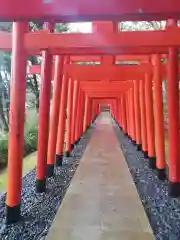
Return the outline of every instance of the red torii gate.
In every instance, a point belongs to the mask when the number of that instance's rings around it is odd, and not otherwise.
[[[39,126],[37,177],[37,192],[45,192],[46,184],[46,166],[48,139],[48,132],[51,78],[52,74],[52,54],[69,55],[64,58],[57,56],[56,60],[53,102],[53,109],[49,140],[50,151],[55,152],[51,149],[57,141],[56,157],[58,166],[62,164],[62,149],[64,137],[65,121],[63,114],[65,114],[68,94],[68,109],[72,109],[68,115],[68,121],[71,126],[72,132],[70,136],[72,144],[78,140],[82,133],[85,94],[79,86],[79,79],[73,79],[74,75],[69,78],[68,73],[62,71],[61,67],[70,63],[70,55],[81,55],[94,54],[98,55],[137,54],[154,54],[154,79],[155,97],[158,101],[155,112],[159,118],[155,119],[157,131],[163,131],[162,99],[161,84],[160,61],[158,53],[168,53],[168,68],[167,73],[168,95],[169,137],[169,195],[180,196],[179,146],[178,126],[179,122],[178,75],[178,63],[177,58],[180,44],[179,29],[172,27],[164,31],[137,33],[103,33],[102,35],[108,42],[103,42],[97,38],[98,34],[78,35],[74,36],[49,33],[27,33],[27,23],[17,22],[13,24],[13,37],[11,47],[11,34],[1,34],[0,49],[12,50],[12,75],[9,149],[8,170],[9,174],[7,196],[7,223],[16,222],[20,216],[20,206],[23,146],[23,137],[25,102],[26,53],[39,53],[42,49],[43,61],[40,101]],[[60,20],[69,21],[73,19],[80,20],[108,20],[117,22],[119,20],[144,20],[166,19],[170,17],[176,19],[180,11],[180,3],[176,0],[172,1],[168,0],[164,3],[146,2],[139,0],[129,1],[105,0],[103,4],[98,4],[93,1],[88,3],[77,0],[73,1],[61,1],[61,5],[57,0],[52,3],[33,0],[27,3],[21,0],[14,2],[10,0],[1,0],[0,18],[8,20],[31,19],[51,20],[56,21]],[[132,139],[138,143],[136,129],[138,110],[140,111],[142,126],[142,148],[144,152],[148,151],[148,156],[154,157],[153,147],[146,142],[154,143],[153,129],[150,120],[153,116],[152,103],[152,90],[152,80],[149,74],[146,74],[144,79],[132,79],[134,87],[129,89],[121,99],[121,104],[114,105],[112,111],[117,120],[117,107],[129,109],[127,113],[127,130]],[[157,140],[157,159],[164,154],[163,138],[161,134]],[[163,161],[156,162],[159,176],[163,177],[165,168]],[[113,57],[104,56],[102,62],[104,66],[113,65]],[[117,102],[118,92],[105,92],[104,97],[115,97]],[[89,111],[98,113],[96,101],[93,105],[89,104]],[[138,88],[140,95],[140,108],[134,107],[134,99],[137,104]],[[103,81],[108,81],[112,77],[103,75]],[[48,158],[48,166],[53,168],[52,160]],[[91,98],[98,97],[93,88]],[[109,26],[104,25],[103,29],[109,29]],[[67,10],[71,4],[73,10]],[[175,21],[170,23],[175,25]],[[52,23],[50,27],[52,33]],[[82,41],[81,46],[78,41]]]
[[[177,19],[180,11],[179,0],[173,0],[173,4],[171,0],[167,0],[165,3],[161,1],[157,2],[154,0],[150,2],[145,2],[142,0],[134,0],[133,2],[129,0],[112,0],[106,0],[102,2],[98,2],[94,0],[90,2],[77,0],[62,0],[59,3],[59,0],[49,1],[33,0],[30,2],[25,2],[22,0],[17,0],[14,2],[11,0],[1,0],[0,19],[8,21],[21,20],[25,20],[33,19],[47,21],[64,22],[81,21],[97,21],[102,20],[119,22],[117,21],[126,21],[130,20],[135,21],[150,20],[166,20],[170,18]]]

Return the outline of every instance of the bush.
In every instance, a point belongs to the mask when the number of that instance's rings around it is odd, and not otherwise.
[[[6,167],[8,155],[8,134],[3,134],[5,135],[1,135],[0,138],[0,168],[4,167],[5,165]]]
[[[32,126],[32,127],[29,131],[25,133],[24,140],[24,156],[37,150],[37,142],[38,134],[38,130],[37,126]]]
[[[28,121],[25,123],[24,140],[24,156],[26,156],[31,153],[37,150],[37,146],[38,128],[38,123],[37,116],[35,116],[35,117],[30,120],[32,121]],[[4,167],[7,165],[8,157],[8,133],[5,134],[1,135],[0,136],[0,168]]]
[[[30,121],[27,121],[25,125],[24,138],[24,156],[25,156],[30,153],[35,152],[33,151],[37,150],[37,146],[38,130],[38,125],[37,114],[35,114],[35,115],[31,113],[31,116],[28,116],[28,117]]]

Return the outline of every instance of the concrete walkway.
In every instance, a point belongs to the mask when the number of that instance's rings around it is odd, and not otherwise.
[[[108,113],[103,113],[96,122],[96,126],[84,155],[69,188],[68,189],[60,208],[54,220],[51,228],[47,237],[48,240],[133,240],[150,240],[154,239],[147,217],[140,200],[135,186],[123,155],[114,131],[112,127],[111,119]]]

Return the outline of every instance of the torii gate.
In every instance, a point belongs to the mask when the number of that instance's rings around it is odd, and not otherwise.
[[[159,101],[155,107],[157,117],[159,111],[159,117],[156,121],[157,131],[163,131],[162,124],[162,108],[160,88],[161,84],[160,65],[159,54],[163,53],[168,54],[168,68],[167,73],[168,95],[169,139],[169,194],[175,196],[180,196],[180,190],[179,152],[178,149],[179,143],[178,126],[179,122],[178,75],[178,54],[180,43],[179,35],[180,31],[177,27],[172,26],[163,31],[143,32],[122,32],[121,34],[110,32],[101,34],[102,40],[97,33],[91,34],[82,34],[68,35],[48,33],[27,33],[27,23],[19,22],[13,23],[13,40],[11,34],[1,33],[0,49],[12,51],[12,73],[10,125],[9,151],[8,164],[8,180],[7,199],[6,203],[7,207],[7,222],[10,223],[17,221],[20,216],[20,204],[23,149],[23,136],[25,101],[26,54],[29,53],[39,54],[42,49],[43,62],[40,99],[39,124],[38,156],[37,171],[37,179],[36,184],[38,192],[45,192],[46,184],[46,166],[48,139],[48,129],[49,121],[50,91],[52,71],[52,55],[67,55],[64,62],[63,57],[57,57],[55,72],[55,82],[56,86],[54,89],[55,94],[53,98],[53,113],[51,124],[49,141],[58,139],[56,155],[58,164],[62,165],[62,149],[64,137],[64,125],[65,123],[63,115],[65,113],[67,102],[67,89],[68,91],[68,109],[72,109],[68,118],[72,117],[72,128],[74,132],[71,138],[72,144],[79,139],[81,132],[85,97],[83,92],[79,87],[79,80],[69,78],[67,72],[63,73],[60,67],[64,64],[66,67],[70,62],[70,55],[103,55],[134,54],[155,54],[154,59],[154,77],[155,97]],[[79,20],[108,20],[112,21],[138,19],[152,20],[172,18],[176,19],[180,11],[180,5],[178,0],[174,0],[174,4],[169,0],[164,3],[147,2],[136,0],[133,3],[129,1],[105,0],[103,6],[92,1],[88,3],[76,0],[74,1],[61,1],[61,5],[57,0],[49,3],[35,0],[30,1],[27,3],[21,0],[17,0],[15,3],[10,0],[0,0],[1,5],[0,14],[0,19],[13,20],[20,20],[38,19],[58,21],[58,20],[71,21],[74,19]],[[146,106],[144,100],[147,94],[152,94],[151,90],[144,93],[148,88],[144,85],[151,86],[153,80],[147,75],[148,80],[133,79],[135,84],[139,81],[142,128],[143,135],[142,139],[146,140],[146,120],[149,130],[151,125],[148,119],[148,112],[149,101]],[[137,86],[129,90],[126,98],[127,104],[130,108],[128,120],[134,116],[133,100],[134,98],[134,89],[138,90]],[[162,138],[160,136],[157,141],[161,150],[156,148],[158,158],[164,155]],[[133,126],[134,120],[131,124],[127,123],[132,140],[136,141],[136,133]],[[103,65],[112,64],[114,60],[112,56],[103,56]],[[164,174],[165,167],[160,160],[157,165],[158,172]],[[143,151],[148,150],[148,155],[151,152],[145,140],[142,144]],[[61,103],[59,108],[57,93],[61,91]],[[67,11],[70,3],[74,10]],[[75,118],[76,114],[76,106],[80,119]],[[53,31],[52,24],[48,25],[51,33]],[[117,118],[117,108],[112,111]],[[115,70],[115,66],[111,66],[111,74]],[[62,79],[62,91],[56,87],[61,85]],[[170,25],[175,25],[175,21],[171,21]],[[152,135],[147,135],[148,139],[152,139]],[[124,80],[128,80],[125,72]],[[104,76],[111,80],[112,76]],[[118,91],[113,94],[117,98]],[[58,113],[54,112],[55,109],[59,109]],[[95,105],[93,112],[97,110]],[[54,147],[53,143],[48,146]],[[96,72],[101,78],[102,75]],[[48,162],[48,165],[55,166]],[[110,28],[105,25],[105,29]],[[73,66],[69,66],[74,71]],[[51,138],[54,133],[56,136]],[[106,39],[103,43],[102,39]],[[60,116],[58,120],[58,116],[60,112]],[[56,126],[52,124],[56,122]]]

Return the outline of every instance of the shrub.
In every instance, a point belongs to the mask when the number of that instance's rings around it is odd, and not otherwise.
[[[0,136],[0,168],[4,167],[7,163],[8,151],[8,134],[4,134]]]
[[[24,156],[25,156],[30,153],[31,153],[36,150],[37,150],[37,146],[38,130],[38,124],[37,117],[34,118],[34,119],[28,122],[29,123],[25,125],[24,140]]]
[[[38,123],[37,116],[33,116],[35,117],[30,119],[32,120],[26,122],[25,124],[24,139],[24,156],[26,156],[31,153],[37,150],[37,146],[38,128]],[[6,133],[1,135],[0,136],[0,168],[4,167],[7,165],[8,155],[8,133]]]

